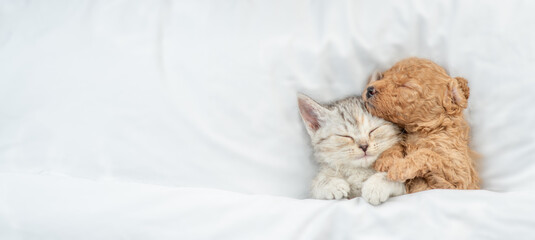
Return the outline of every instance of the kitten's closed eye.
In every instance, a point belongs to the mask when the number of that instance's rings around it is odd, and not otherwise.
[[[369,132],[369,136],[371,136],[373,132],[382,127],[386,125],[382,125],[380,126],[379,126],[373,129]]]
[[[353,137],[347,135],[343,135],[335,134],[335,136],[340,137],[345,139],[350,140],[354,142],[355,141]]]
[[[380,126],[373,129],[369,132],[369,137],[378,138],[383,138],[392,136],[394,135],[390,133],[396,133],[388,130],[390,125],[384,124]]]

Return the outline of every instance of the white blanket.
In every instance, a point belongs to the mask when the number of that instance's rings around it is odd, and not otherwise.
[[[90,1],[26,2],[0,0],[0,239],[431,239],[533,239],[535,235],[535,84],[532,73],[535,68],[535,2],[522,1],[227,1]],[[393,198],[381,206],[373,207],[362,200],[324,201],[306,199],[310,182],[316,170],[308,140],[297,111],[296,92],[301,91],[321,101],[329,101],[361,92],[366,78],[374,69],[385,70],[398,60],[411,56],[427,57],[445,67],[451,75],[468,78],[471,91],[469,102],[473,147],[483,155],[480,170],[484,191],[437,190]]]

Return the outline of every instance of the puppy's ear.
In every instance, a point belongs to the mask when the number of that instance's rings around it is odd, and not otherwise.
[[[308,132],[310,136],[317,131],[321,126],[323,124],[322,121],[327,115],[329,110],[319,104],[309,97],[303,94],[298,93],[298,103],[300,114]]]
[[[466,101],[467,100],[468,100],[470,93],[469,86],[468,88],[468,83],[466,79],[461,77],[455,77],[454,79],[456,80],[459,88],[463,94]]]
[[[444,106],[448,112],[448,113],[453,114],[459,113],[463,109],[467,108],[467,101],[469,97],[469,88],[467,84],[467,80],[461,77],[457,77],[452,79],[448,85],[448,91],[444,100]]]
[[[377,71],[374,71],[368,80],[367,84],[369,84],[375,81],[379,80],[383,78],[383,76],[381,72],[376,70]]]

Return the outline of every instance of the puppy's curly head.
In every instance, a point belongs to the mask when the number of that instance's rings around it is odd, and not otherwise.
[[[363,93],[363,97],[366,102],[366,106],[372,114],[403,126],[414,125],[436,125],[437,121],[442,121],[448,116],[461,115],[463,110],[467,105],[467,100],[469,96],[469,89],[467,85],[467,81],[463,78],[458,77],[454,78],[448,76],[445,70],[430,60],[417,58],[408,58],[397,63],[390,69],[383,73],[374,74],[370,80]]]

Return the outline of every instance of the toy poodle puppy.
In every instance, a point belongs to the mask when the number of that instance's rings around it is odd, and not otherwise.
[[[467,106],[467,101],[469,97],[469,88],[465,79],[460,77],[451,78],[443,68],[429,60],[417,58],[409,58],[396,63],[393,67],[382,74],[374,74],[365,89],[363,95],[367,108],[372,114],[397,124],[405,130],[404,140],[399,144],[384,152],[375,165],[375,170],[388,172],[388,178],[395,181],[405,181],[407,193],[411,193],[431,189],[479,189],[479,179],[475,167],[475,155],[469,147],[469,126],[463,115],[463,111]]]

